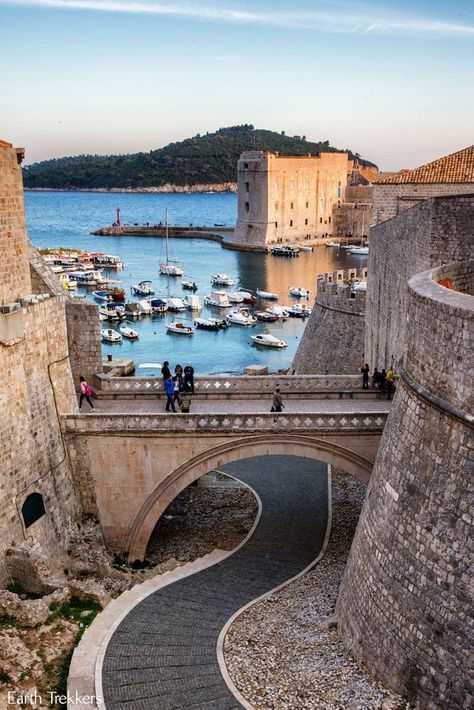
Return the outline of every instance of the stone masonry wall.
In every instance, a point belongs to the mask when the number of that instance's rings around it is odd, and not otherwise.
[[[363,365],[364,338],[365,290],[360,290],[355,293],[355,297],[351,297],[351,287],[349,281],[356,278],[367,279],[367,270],[353,270],[338,271],[318,277],[316,301],[303,335],[290,370],[291,374],[301,375],[318,374],[357,374]]]
[[[70,465],[59,427],[59,415],[78,411],[69,365],[65,313],[65,294],[55,296],[28,261],[29,248],[25,229],[20,172],[14,151],[0,144],[0,245],[8,244],[6,266],[3,261],[0,277],[0,293],[11,301],[11,274],[15,274],[15,298],[20,298],[23,306],[12,314],[0,318],[15,318],[17,325],[13,338],[0,338],[0,367],[2,374],[2,386],[0,392],[0,585],[15,571],[7,568],[5,552],[8,547],[34,552],[48,560],[52,569],[57,568],[67,543],[68,529],[78,510]],[[21,507],[31,493],[39,493],[43,498],[45,514],[26,528]],[[16,264],[9,263],[10,255],[19,255]],[[6,330],[2,321],[0,334]]]
[[[474,251],[474,194],[457,197],[440,197],[424,201],[393,219],[373,227],[370,232],[369,271],[367,290],[365,346],[365,358],[371,369],[387,367],[393,364],[396,368],[405,350],[405,335],[407,304],[407,282],[415,274],[442,263],[461,260]]]
[[[386,221],[411,208],[420,202],[433,197],[466,194],[472,194],[474,190],[474,185],[467,183],[449,183],[415,184],[401,183],[403,184],[374,184],[373,215],[375,224]]]
[[[411,279],[409,287],[406,370],[402,375],[378,452],[338,602],[339,629],[346,645],[356,658],[378,679],[404,695],[421,710],[467,709],[472,707],[473,699],[470,657],[474,641],[472,606],[474,539],[473,531],[474,509],[473,403],[474,297],[444,288],[437,283],[438,273],[425,272]]]
[[[66,304],[66,312],[69,352],[71,367],[76,390],[79,388],[79,376],[84,376],[86,380],[92,384],[95,375],[102,372],[102,351],[99,319],[97,306],[82,299],[70,298]]]

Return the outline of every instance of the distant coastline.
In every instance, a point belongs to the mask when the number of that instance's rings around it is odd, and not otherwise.
[[[178,185],[168,184],[156,187],[116,188],[62,188],[40,187],[24,187],[25,192],[59,192],[104,193],[163,194],[185,194],[208,193],[237,193],[237,183],[231,182],[206,184],[188,185]]]

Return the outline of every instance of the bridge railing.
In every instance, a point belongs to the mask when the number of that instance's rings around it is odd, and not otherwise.
[[[62,419],[63,430],[67,433],[108,434],[122,432],[155,434],[176,432],[182,434],[213,432],[220,433],[257,433],[265,431],[310,432],[315,434],[323,432],[381,432],[387,419],[387,412],[376,412],[356,414],[352,413],[297,413],[213,414],[185,414],[177,415],[161,413],[153,414],[108,414],[68,415]]]
[[[264,395],[268,397],[278,384],[282,394],[302,394],[320,392],[350,393],[356,391],[368,393],[362,390],[362,378],[358,375],[340,375],[302,376],[271,375],[267,376],[210,376],[194,378],[195,393],[200,395],[223,396],[241,395],[246,396]],[[95,377],[94,388],[99,395],[119,396],[150,395],[163,392],[163,377],[117,377],[100,374]]]

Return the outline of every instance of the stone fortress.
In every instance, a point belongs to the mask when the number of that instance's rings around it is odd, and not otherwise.
[[[350,359],[363,343],[362,314],[365,304],[365,359],[373,366],[394,363],[401,376],[374,465],[337,608],[339,629],[346,645],[369,672],[425,710],[472,707],[473,697],[468,657],[474,639],[469,591],[472,586],[473,417],[474,243],[474,162],[460,152],[466,182],[460,183],[451,160],[448,170],[435,173],[439,194],[402,211],[372,228],[366,298],[362,293],[353,298],[345,285],[355,274],[326,274],[321,280],[313,326],[309,321],[305,340],[314,344],[333,319],[339,330],[358,328],[357,342],[349,338],[339,352],[334,337],[317,347],[318,363],[300,346],[294,366],[314,371],[330,361],[334,370],[346,356],[356,369],[364,356]],[[69,450],[61,422],[78,411],[74,385],[80,372],[89,376],[101,371],[99,328],[79,329],[84,320],[79,309],[94,308],[67,296],[27,240],[20,169],[22,152],[0,141],[0,361],[3,379],[0,395],[0,582],[13,579],[31,584],[42,570],[42,588],[59,583],[70,538],[83,512],[97,502],[85,499],[80,477],[86,475],[80,449]],[[402,184],[413,198],[412,182],[382,185],[404,207]],[[329,179],[336,191],[345,187],[343,157]],[[323,199],[322,212],[312,224],[322,231],[331,209]],[[268,239],[265,224],[259,233]],[[256,167],[255,182],[261,184]]]

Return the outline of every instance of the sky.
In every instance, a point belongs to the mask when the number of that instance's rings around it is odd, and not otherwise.
[[[470,0],[395,0],[184,0],[0,0],[0,138],[26,148],[26,164],[49,158],[86,153],[103,154],[148,151],[199,133],[212,132],[221,127],[245,123],[291,135],[306,135],[308,140],[327,140],[337,148],[349,148],[386,170],[414,167],[474,143],[474,3]]]

